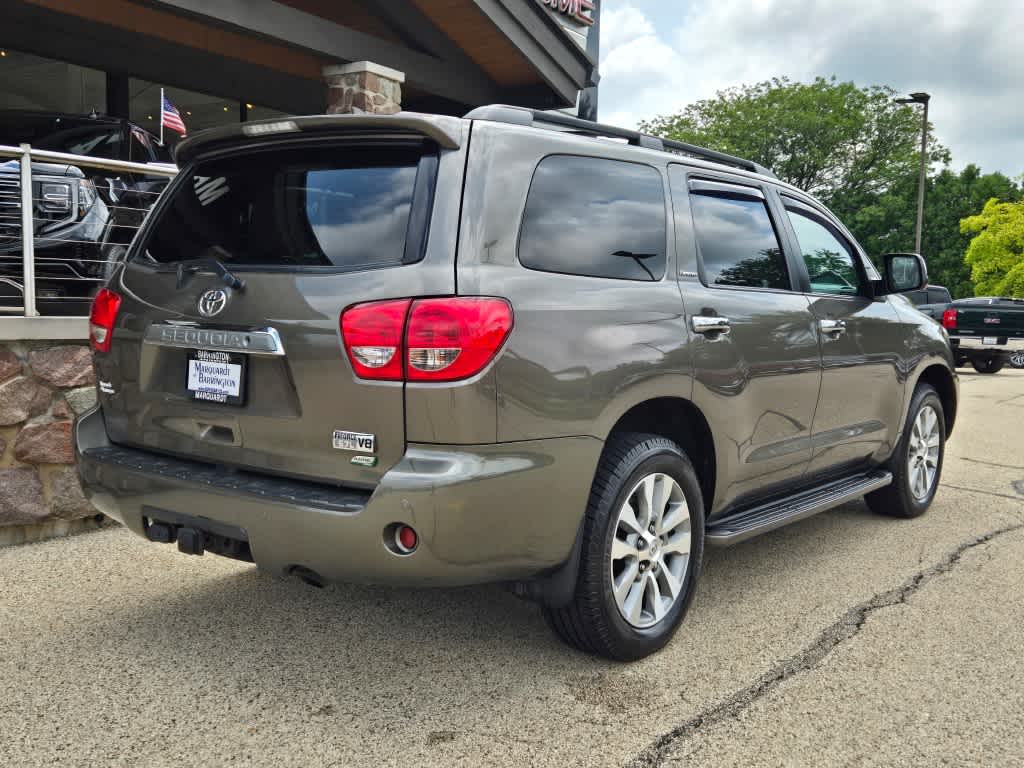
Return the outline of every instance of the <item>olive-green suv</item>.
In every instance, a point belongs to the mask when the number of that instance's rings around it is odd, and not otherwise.
[[[540,603],[552,628],[578,648],[617,659],[640,658],[668,642],[694,594],[705,544],[731,544],[865,495],[872,509],[902,518],[922,514],[934,498],[957,403],[957,380],[945,331],[895,292],[918,289],[926,280],[918,255],[889,256],[881,276],[840,222],[818,202],[747,160],[562,116],[510,107],[485,107],[462,119],[412,114],[297,118],[214,129],[183,142],[177,156],[181,169],[96,302],[90,319],[100,403],[77,424],[79,469],[93,504],[137,533],[190,554],[219,553],[308,579],[442,586],[501,581]]]

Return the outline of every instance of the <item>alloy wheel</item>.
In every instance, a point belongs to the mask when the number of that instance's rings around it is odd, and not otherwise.
[[[922,500],[928,497],[936,480],[941,447],[939,420],[933,405],[925,405],[918,413],[911,432],[908,456],[908,475],[911,491],[916,499]]]
[[[611,544],[610,572],[613,593],[620,614],[631,626],[641,629],[651,627],[663,619],[682,596],[691,547],[691,522],[689,510],[682,488],[672,477],[662,473],[653,473],[641,479],[628,494],[619,511]]]

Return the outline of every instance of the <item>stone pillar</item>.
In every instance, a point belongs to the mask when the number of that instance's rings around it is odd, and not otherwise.
[[[98,513],[85,499],[73,466],[74,458],[71,438],[73,420],[96,402],[95,383],[89,346],[82,344],[50,344],[30,342],[1,342],[0,347],[0,546],[67,532],[75,528],[72,524],[82,519],[95,517]]]
[[[328,86],[327,114],[359,113],[380,114],[393,114],[401,111],[401,85],[405,80],[405,73],[368,61],[362,61],[349,64],[324,67],[323,74]]]

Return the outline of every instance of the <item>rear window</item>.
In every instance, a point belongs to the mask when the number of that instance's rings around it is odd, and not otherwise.
[[[722,196],[714,194],[695,193],[690,196],[699,251],[708,285],[713,285],[778,289],[790,289],[790,281],[785,259],[764,200],[738,196]]]
[[[525,267],[543,271],[606,278],[651,281],[662,280],[666,267],[666,210],[662,177],[654,167],[605,159],[571,156],[549,156],[536,169],[526,204],[519,247],[519,259]]]
[[[148,258],[164,263],[211,257],[232,265],[356,269],[417,261],[421,256],[426,216],[423,207],[429,206],[437,164],[436,154],[426,153],[420,148],[333,147],[264,151],[209,160],[191,166],[176,183],[145,246]]]

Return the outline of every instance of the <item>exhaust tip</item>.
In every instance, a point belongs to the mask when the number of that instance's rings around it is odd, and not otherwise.
[[[289,573],[297,578],[301,581],[313,587],[323,589],[326,585],[326,580],[316,572],[311,569],[301,566],[294,566],[290,569]]]
[[[418,547],[418,533],[410,526],[403,523],[393,523],[384,528],[383,532],[384,546],[395,555],[406,556],[413,554]]]

